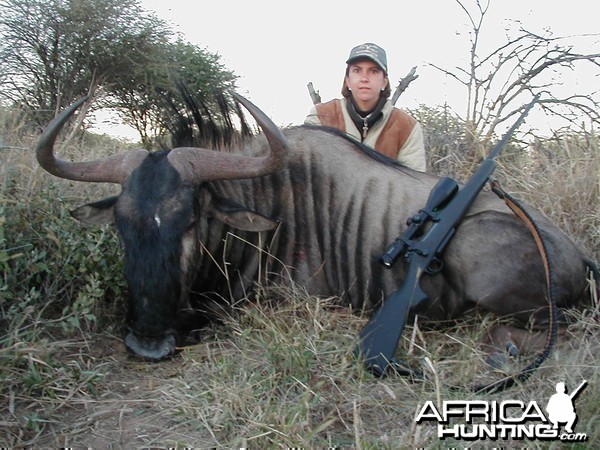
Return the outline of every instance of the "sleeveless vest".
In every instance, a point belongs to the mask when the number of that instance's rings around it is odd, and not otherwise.
[[[374,146],[376,150],[394,159],[398,158],[398,153],[405,143],[410,135],[416,123],[415,119],[405,112],[397,108],[393,108],[390,114],[384,115],[383,120],[385,124],[378,137]],[[322,125],[332,127],[347,132],[345,119],[343,112],[343,102],[339,99],[335,99],[325,103],[317,104],[316,109],[318,117]],[[368,133],[372,133],[370,129]]]

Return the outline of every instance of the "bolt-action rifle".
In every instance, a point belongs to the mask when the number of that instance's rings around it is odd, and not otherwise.
[[[390,366],[405,371],[402,365],[395,361],[393,356],[404,328],[407,316],[411,307],[416,307],[428,298],[420,285],[420,280],[423,274],[434,275],[440,272],[443,266],[442,257],[444,250],[454,235],[458,226],[495,169],[497,164],[494,159],[504,147],[539,98],[539,94],[527,106],[513,126],[509,129],[484,160],[473,175],[461,189],[457,181],[449,177],[442,177],[431,191],[425,207],[407,221],[408,227],[387,249],[381,257],[381,261],[385,267],[390,268],[399,257],[403,256],[408,265],[407,274],[401,287],[394,292],[379,306],[363,329],[359,332],[359,342],[355,352],[363,357],[367,368],[377,376],[385,376]]]

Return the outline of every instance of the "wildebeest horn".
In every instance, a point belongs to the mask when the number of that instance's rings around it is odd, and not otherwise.
[[[141,149],[133,150],[107,158],[86,162],[72,162],[58,158],[54,153],[54,144],[57,137],[64,125],[81,105],[89,99],[87,95],[72,104],[52,120],[39,138],[36,149],[37,160],[43,169],[58,177],[77,181],[122,183],[130,172],[144,159],[148,152]]]
[[[221,179],[238,179],[255,177],[272,173],[280,168],[287,156],[288,148],[287,141],[280,129],[272,122],[270,118],[251,102],[235,92],[231,92],[232,96],[248,110],[261,128],[270,146],[271,151],[268,155],[259,157],[221,152],[204,149],[184,147],[173,149],[169,155],[169,160],[178,171],[182,177],[189,180],[206,181]]]

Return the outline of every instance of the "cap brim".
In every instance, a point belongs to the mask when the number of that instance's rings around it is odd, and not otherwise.
[[[351,58],[349,58],[346,62],[346,64],[350,64],[353,62],[360,60],[369,60],[375,63],[387,74],[387,68],[380,62],[376,59],[372,57],[365,55],[361,55]]]

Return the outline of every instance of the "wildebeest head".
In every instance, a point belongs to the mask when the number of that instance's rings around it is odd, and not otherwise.
[[[197,224],[199,220],[199,204],[204,201],[203,211],[211,211],[212,216],[238,228],[259,231],[272,228],[275,223],[241,207],[220,204],[219,199],[208,196],[203,200],[199,187],[206,181],[249,178],[272,173],[280,168],[287,154],[287,143],[281,131],[254,105],[239,95],[233,95],[249,110],[263,130],[271,149],[269,155],[257,157],[195,148],[180,148],[152,153],[142,150],[132,150],[122,154],[90,162],[72,162],[58,158],[53,151],[54,143],[61,129],[75,111],[86,99],[77,101],[53,120],[41,136],[36,150],[39,163],[46,170],[55,176],[78,181],[119,183],[122,187],[120,195],[83,206],[73,212],[73,216],[82,221],[97,224],[115,222],[125,250],[125,271],[129,292],[129,299],[125,343],[129,350],[142,357],[155,360],[171,355],[175,350],[177,339],[177,314],[185,305],[194,274],[194,255],[198,254]]]

